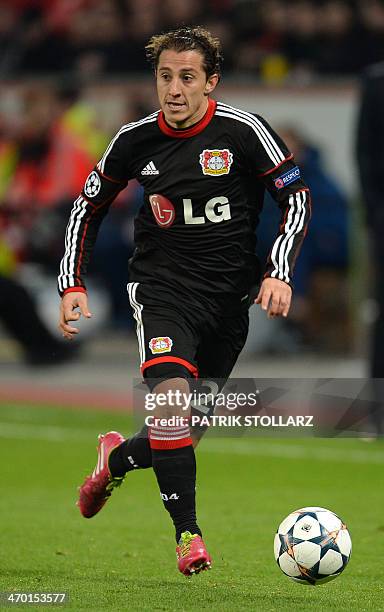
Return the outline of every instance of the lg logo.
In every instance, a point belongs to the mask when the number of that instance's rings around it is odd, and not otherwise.
[[[213,223],[217,223],[231,219],[231,214],[229,202],[226,197],[215,197],[208,201],[205,206],[205,217],[199,216],[194,217],[193,214],[192,199],[183,199],[184,213],[184,219],[186,224],[204,224],[207,220]]]
[[[204,224],[208,221],[214,223],[219,223],[231,219],[231,212],[228,198],[221,196],[212,198],[206,203],[204,211],[204,216],[200,215],[194,216],[192,200],[188,198],[182,199],[183,206],[184,222],[188,225],[199,225]],[[167,228],[171,226],[175,220],[176,214],[174,206],[170,200],[159,194],[152,194],[149,198],[153,214],[158,225],[163,228]]]

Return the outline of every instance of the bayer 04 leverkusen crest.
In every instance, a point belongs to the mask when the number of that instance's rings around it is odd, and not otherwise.
[[[204,149],[199,158],[203,173],[205,175],[217,176],[227,174],[229,173],[233,160],[233,154],[228,150],[230,149],[214,150]]]
[[[161,353],[170,352],[174,343],[170,337],[156,337],[150,339],[149,343],[149,347],[152,353],[153,354],[157,354]]]

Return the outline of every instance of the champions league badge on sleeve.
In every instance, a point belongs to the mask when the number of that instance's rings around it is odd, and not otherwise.
[[[96,196],[99,192],[101,187],[101,183],[100,179],[98,175],[95,171],[92,171],[87,178],[85,184],[84,191],[85,195],[92,198]]]
[[[276,179],[275,179],[274,183],[275,187],[279,190],[292,183],[300,178],[300,170],[298,166],[296,166],[293,168]]]
[[[233,159],[233,155],[228,149],[218,150],[214,150],[204,149],[199,158],[200,163],[204,175],[217,176],[229,174]]]

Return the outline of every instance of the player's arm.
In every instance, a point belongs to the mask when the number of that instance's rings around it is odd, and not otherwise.
[[[311,214],[311,203],[309,191],[299,175],[300,169],[292,162],[288,162],[268,178],[268,189],[280,207],[281,213],[281,220],[278,228],[277,235],[267,260],[263,283],[256,303],[260,303],[263,308],[269,299],[268,316],[287,316],[290,306],[293,285],[292,280],[295,263],[299,254],[307,229]],[[281,178],[285,174],[294,174],[298,177],[288,185],[281,187],[276,187],[276,182],[279,186]]]
[[[268,317],[287,316],[290,308],[293,288],[292,279],[294,267],[303,241],[305,237],[311,213],[311,207],[309,190],[300,178],[285,187],[281,187],[281,193],[276,186],[276,182],[280,182],[282,174],[298,173],[300,169],[291,162],[287,162],[268,179],[268,188],[281,209],[281,218],[276,237],[268,258],[262,284],[255,303],[261,305],[262,309],[267,311]],[[276,178],[277,172],[281,175]]]
[[[61,298],[59,326],[64,336],[69,339],[74,337],[79,331],[69,323],[79,319],[81,314],[88,318],[90,314],[88,309],[86,287],[84,279],[101,222],[107,213],[111,204],[120,190],[126,186],[128,178],[126,167],[127,154],[125,142],[119,132],[110,144],[102,158],[92,171],[86,180],[82,192],[74,202],[67,227],[65,238],[65,252],[60,264],[60,273],[58,277],[58,288]]]
[[[253,155],[258,171],[258,179],[262,181],[277,203],[281,211],[281,218],[280,223],[276,230],[276,237],[268,258],[262,284],[255,302],[267,311],[269,317],[282,316],[286,317],[289,311],[292,295],[292,277],[294,266],[307,230],[308,223],[311,215],[311,204],[309,190],[302,178],[300,169],[294,161],[292,155],[282,140],[261,117],[257,117],[258,127],[255,134],[251,136],[253,143]]]

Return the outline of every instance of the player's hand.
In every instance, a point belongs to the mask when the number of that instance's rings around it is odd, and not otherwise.
[[[260,304],[262,309],[267,311],[268,318],[271,318],[279,316],[287,317],[291,305],[292,291],[291,287],[285,282],[275,278],[268,277],[264,279],[255,302],[256,304]]]
[[[79,329],[70,325],[69,322],[78,321],[81,315],[89,319],[92,315],[88,308],[87,294],[82,292],[69,292],[62,297],[60,308],[59,328],[62,332],[64,338],[71,340],[79,333]],[[78,307],[79,311],[75,311]]]

